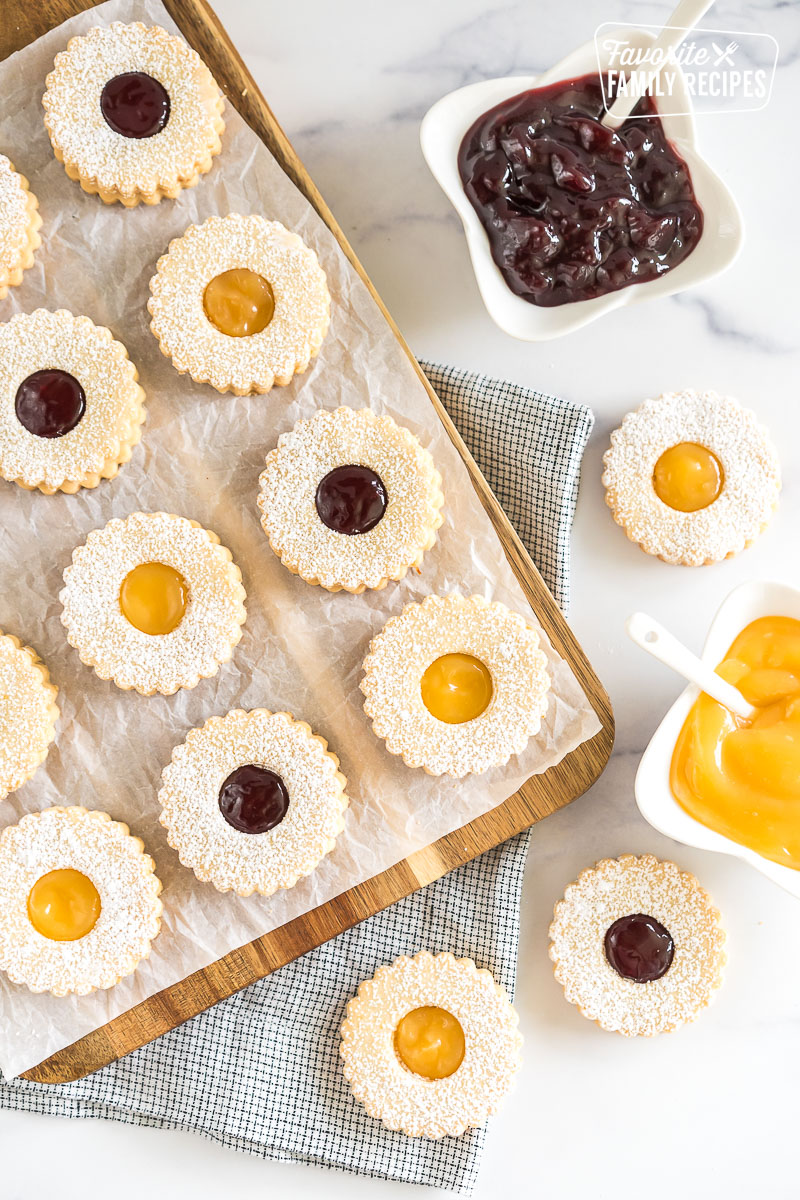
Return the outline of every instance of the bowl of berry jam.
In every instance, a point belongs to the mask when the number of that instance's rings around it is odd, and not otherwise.
[[[601,71],[608,69],[591,41],[544,74],[489,80],[451,92],[428,111],[421,126],[421,146],[428,165],[462,220],[479,289],[490,315],[505,332],[527,341],[547,340],[571,331],[620,306],[676,293],[711,278],[733,263],[743,240],[742,218],[731,193],[696,150],[690,96],[678,70],[670,96],[640,99],[631,117],[615,132],[605,127]],[[635,47],[647,47],[654,38],[644,31],[626,31],[626,39]]]

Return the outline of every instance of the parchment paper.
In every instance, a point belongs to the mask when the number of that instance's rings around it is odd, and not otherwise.
[[[458,782],[410,770],[386,752],[364,716],[359,689],[360,666],[371,637],[410,599],[454,589],[495,598],[526,614],[530,611],[461,462],[404,354],[332,235],[249,128],[228,104],[222,154],[198,185],[174,200],[129,211],[84,194],[55,160],[41,118],[45,75],[70,36],[115,19],[151,21],[178,32],[158,0],[114,0],[73,19],[0,65],[0,148],[28,178],[41,203],[43,244],[23,282],[0,306],[2,318],[43,306],[87,314],[126,344],[149,399],[143,442],[115,480],[73,496],[43,496],[0,481],[0,627],[38,649],[60,689],[61,719],[45,765],[0,809],[0,828],[53,804],[79,804],[108,811],[143,838],[163,882],[164,921],[149,960],[117,987],[82,998],[38,997],[0,977],[0,1067],[7,1077],[18,1074],[164,987],[381,871],[502,802],[531,774],[545,769],[599,730],[599,722],[567,665],[548,646],[553,692],[541,734],[508,767]],[[336,848],[309,879],[269,899],[222,895],[180,865],[157,820],[159,773],[189,728],[237,706],[289,710],[325,736],[341,761],[352,803]],[[278,435],[315,411],[343,403],[386,411],[415,432],[432,453],[445,481],[445,522],[420,574],[363,597],[306,586],[282,567],[260,528],[256,506],[257,476]],[[176,511],[217,532],[243,572],[249,618],[232,662],[195,689],[169,697],[143,698],[99,679],[66,643],[57,599],[64,569],[90,530],[138,509]],[[145,302],[157,258],[189,224],[228,211],[259,212],[296,230],[319,254],[333,297],[332,327],[310,372],[264,397],[225,397],[176,373],[149,331]]]

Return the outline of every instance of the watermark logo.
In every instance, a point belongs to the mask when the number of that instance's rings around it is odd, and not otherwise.
[[[638,99],[648,93],[658,102],[667,98],[669,111],[674,114],[754,111],[765,107],[769,101],[778,57],[778,44],[770,34],[702,29],[684,30],[685,37],[676,48],[663,51],[653,44],[662,27],[604,23],[595,32],[595,45],[606,110],[620,94]]]

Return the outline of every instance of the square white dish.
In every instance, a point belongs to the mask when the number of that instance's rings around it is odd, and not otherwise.
[[[653,735],[641,759],[635,781],[636,802],[643,816],[655,829],[681,843],[701,849],[728,854],[742,859],[795,896],[800,897],[800,871],[778,864],[708,828],[687,813],[674,798],[669,783],[670,765],[674,748],[682,726],[700,691],[696,685],[689,685],[670,708]],[[779,582],[755,580],[740,585],[728,595],[712,621],[701,657],[715,667],[723,658],[739,632],[752,621],[764,616],[786,616],[800,620],[800,589]]]
[[[420,134],[421,149],[430,169],[462,221],[479,290],[490,316],[501,329],[519,340],[543,341],[564,335],[617,308],[680,292],[703,282],[729,268],[739,252],[744,239],[742,216],[730,191],[697,150],[691,100],[682,74],[678,71],[673,95],[659,99],[658,105],[666,133],[688,165],[698,202],[704,214],[704,230],[697,247],[685,260],[658,279],[620,289],[600,297],[549,308],[535,306],[512,292],[492,258],[488,237],[462,185],[458,169],[458,151],[464,136],[476,119],[496,105],[527,90],[606,69],[610,64],[589,41],[542,74],[486,80],[449,93],[430,108],[422,122]],[[625,37],[633,46],[645,48],[655,39],[648,31],[625,29]]]

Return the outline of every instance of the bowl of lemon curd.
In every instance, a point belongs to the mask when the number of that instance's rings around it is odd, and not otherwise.
[[[750,721],[741,720],[692,684],[679,696],[658,727],[641,760],[635,783],[636,802],[645,819],[658,831],[684,844],[738,856],[800,898],[800,590],[780,583],[755,581],[741,585],[727,597],[712,622],[702,655],[757,708]]]

